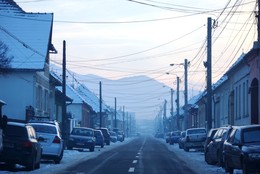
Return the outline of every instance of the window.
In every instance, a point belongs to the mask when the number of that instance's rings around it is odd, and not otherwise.
[[[238,130],[237,129],[234,135],[233,143],[239,144],[241,142],[240,135],[240,131]]]
[[[40,111],[42,109],[41,105],[42,97],[42,90],[41,86],[37,86],[36,89],[36,109],[37,107]]]
[[[44,111],[48,112],[48,108],[49,98],[48,90],[44,90],[44,104],[43,102],[44,106]]]

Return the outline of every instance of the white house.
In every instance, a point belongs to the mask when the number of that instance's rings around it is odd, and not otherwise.
[[[11,68],[6,69],[6,73],[0,75],[0,82],[1,86],[0,91],[0,98],[6,102],[7,104],[3,111],[9,118],[27,121],[31,117],[32,113],[27,111],[34,107],[35,115],[45,117],[52,117],[55,113],[54,102],[55,93],[49,79],[49,52],[56,52],[56,51],[51,42],[52,37],[53,15],[52,13],[28,13],[21,9],[13,0],[0,0],[0,39],[9,49],[7,54],[13,57],[13,58],[10,64]]]

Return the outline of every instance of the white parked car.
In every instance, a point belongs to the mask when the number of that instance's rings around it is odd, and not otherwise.
[[[62,138],[61,137],[60,129],[58,123],[56,122],[32,122],[34,123],[29,123],[32,125],[36,132],[38,140],[41,145],[43,150],[42,153],[42,159],[46,159],[53,160],[57,165],[62,160],[64,148],[64,143]]]
[[[185,151],[189,151],[189,149],[199,149],[203,150],[204,148],[204,144],[207,136],[206,129],[204,128],[191,128],[186,130],[186,134],[184,139],[183,142],[183,147]]]

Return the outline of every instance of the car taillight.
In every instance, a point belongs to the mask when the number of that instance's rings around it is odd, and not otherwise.
[[[56,135],[53,141],[53,143],[61,144],[59,143],[61,143],[61,139],[57,136]]]
[[[26,148],[30,148],[34,146],[33,145],[32,142],[28,141],[26,141],[22,143],[22,146]]]

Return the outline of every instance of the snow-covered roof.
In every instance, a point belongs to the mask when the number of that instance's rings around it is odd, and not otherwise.
[[[18,69],[43,69],[48,53],[51,40],[51,36],[53,19],[53,13],[28,13],[24,11],[12,0],[0,0],[0,39],[9,49],[8,55],[13,57],[11,64],[11,68]]]
[[[99,105],[100,101],[99,98],[84,85],[82,84],[80,85],[76,88],[77,93],[78,91],[79,93],[86,101],[92,108],[95,112],[99,112],[100,110],[100,103]],[[102,111],[106,110],[110,110],[109,109],[102,101]]]
[[[85,102],[86,103],[97,113],[100,111],[99,104],[99,98],[84,85],[83,84],[79,84],[79,86],[75,87],[70,86],[72,85],[67,84],[66,87],[66,95],[72,99],[73,100],[72,103],[81,103]],[[59,81],[62,82],[61,76],[58,75],[59,72],[55,72],[51,70],[50,73],[51,75]],[[109,111],[110,109],[102,101],[102,111],[108,110]],[[55,87],[59,90],[62,91],[61,87]],[[61,69],[55,69],[58,71]]]

